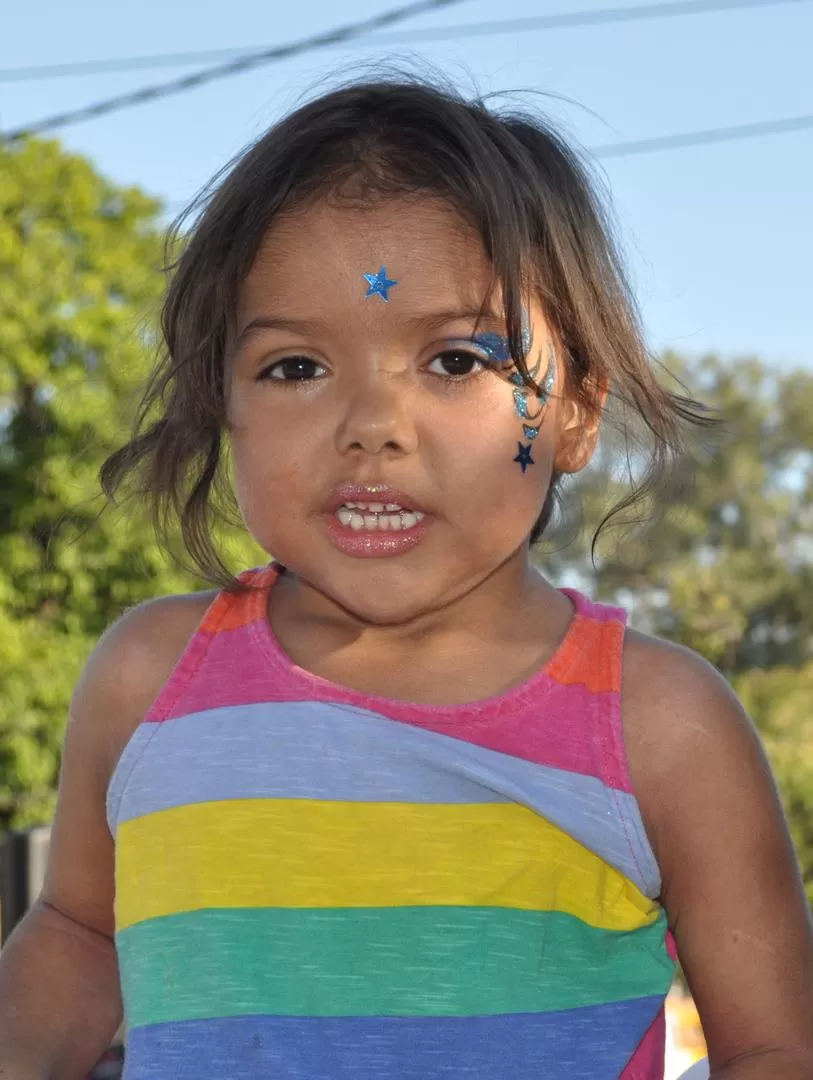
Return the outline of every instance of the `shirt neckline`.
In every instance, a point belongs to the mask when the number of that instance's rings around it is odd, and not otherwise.
[[[250,625],[255,640],[271,662],[305,687],[343,703],[370,710],[390,712],[408,709],[411,714],[432,717],[450,717],[457,713],[473,712],[485,716],[495,710],[502,710],[516,702],[526,702],[530,695],[536,700],[562,682],[575,660],[582,640],[585,620],[589,617],[590,600],[576,589],[564,588],[557,590],[571,601],[573,613],[563,639],[547,662],[524,680],[495,695],[463,702],[447,704],[434,704],[365,693],[315,674],[295,663],[279,642],[268,615],[268,606],[271,590],[285,568],[274,562],[254,573],[255,585],[247,602]]]

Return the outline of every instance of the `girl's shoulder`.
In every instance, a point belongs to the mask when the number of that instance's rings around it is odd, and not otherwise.
[[[210,591],[165,596],[145,601],[127,610],[106,630],[93,649],[74,692],[70,716],[96,728],[95,732],[88,732],[97,746],[99,765],[108,781],[123,750],[172,673],[218,593]]]
[[[622,704],[624,738],[632,785],[663,880],[662,900],[673,924],[678,921],[690,895],[721,893],[719,869],[740,859],[742,871],[754,853],[749,843],[761,830],[771,836],[777,851],[783,847],[783,821],[764,748],[754,725],[730,685],[716,668],[695,652],[683,646],[631,630],[624,642]]]
[[[702,769],[698,769],[699,758],[711,764],[719,754],[758,749],[758,739],[752,724],[733,691],[720,672],[698,654],[680,645],[630,629],[625,634],[623,653],[622,707],[625,743],[634,786],[645,817],[656,819],[670,799],[664,799],[664,784],[672,789],[678,781],[689,790],[675,792],[675,798],[690,797],[694,784],[702,781]]]
[[[43,895],[51,909],[69,918],[72,935],[78,925],[112,940],[115,931],[113,913],[113,844],[105,811],[109,781],[122,752],[181,657],[215,594],[202,593],[160,598],[129,609],[108,628],[96,644],[73,691],[63,748],[58,799],[52,830],[47,873]]]
[[[626,630],[623,649],[622,701],[626,737],[634,754],[636,745],[644,743],[648,755],[666,741],[674,751],[676,744],[723,734],[726,727],[752,727],[733,690],[721,673],[703,657],[685,646],[631,629]]]
[[[711,1059],[723,1064],[776,1048],[793,1047],[787,1062],[797,1061],[806,1077],[813,1061],[813,929],[788,831],[763,747],[754,726],[730,686],[714,667],[686,648],[630,631],[624,648],[622,710],[632,784],[662,876],[661,896],[685,975],[700,1010]]]
[[[773,815],[778,822],[775,793],[766,756],[755,727],[730,685],[716,668],[689,648],[629,629],[626,634],[623,653],[622,712],[625,745],[631,781],[645,827],[662,875],[665,902],[671,919],[677,919],[684,883],[701,870],[702,861],[696,856],[696,845],[701,844],[706,854],[715,850],[719,867],[731,849],[732,835],[744,824],[743,808],[748,806],[748,814]]]

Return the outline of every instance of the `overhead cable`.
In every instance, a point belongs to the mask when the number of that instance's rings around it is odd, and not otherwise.
[[[165,83],[157,84],[100,101],[78,109],[51,116],[5,133],[0,133],[0,139],[9,142],[17,141],[27,136],[54,130],[85,120],[95,118],[195,88],[216,80],[236,75],[254,68],[350,40],[381,28],[460,3],[463,0],[413,0],[413,2],[393,8],[374,16],[284,45],[270,47]]]
[[[772,135],[784,134],[813,129],[813,114],[795,117],[696,131],[686,133],[611,143],[592,147],[590,153],[600,159],[633,156],[660,151],[681,149],[732,141],[739,141]]]
[[[783,6],[810,2],[810,0],[670,0],[670,2],[601,9],[415,29],[388,34],[364,33],[320,44],[320,48],[343,47],[386,47],[423,42],[482,36],[501,35],[596,26],[601,25]],[[30,81],[66,77],[87,76],[181,66],[218,63],[257,55],[256,47],[226,48],[104,59],[0,69],[0,82]]]

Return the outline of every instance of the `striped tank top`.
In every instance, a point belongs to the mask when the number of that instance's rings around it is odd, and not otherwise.
[[[464,1080],[653,1080],[664,1077],[664,1000],[674,974],[673,949],[659,895],[659,873],[630,784],[621,730],[620,687],[624,614],[566,590],[576,610],[565,639],[549,663],[529,680],[493,699],[455,706],[419,705],[366,695],[326,681],[294,665],[275,638],[267,617],[268,593],[278,572],[271,566],[243,574],[256,588],[248,595],[218,594],[165,686],[121,755],[108,790],[108,817],[116,848],[116,940],[127,1028],[127,1080]]]

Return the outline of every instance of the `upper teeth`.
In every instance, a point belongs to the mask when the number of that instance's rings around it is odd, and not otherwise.
[[[380,513],[386,510],[388,512],[400,512],[404,509],[400,505],[396,504],[368,503],[347,502],[343,505],[349,509],[358,509],[365,512]]]
[[[413,527],[426,516],[422,512],[405,510],[397,504],[367,503],[347,502],[336,511],[336,517],[342,525],[357,530],[364,528],[397,531]]]

